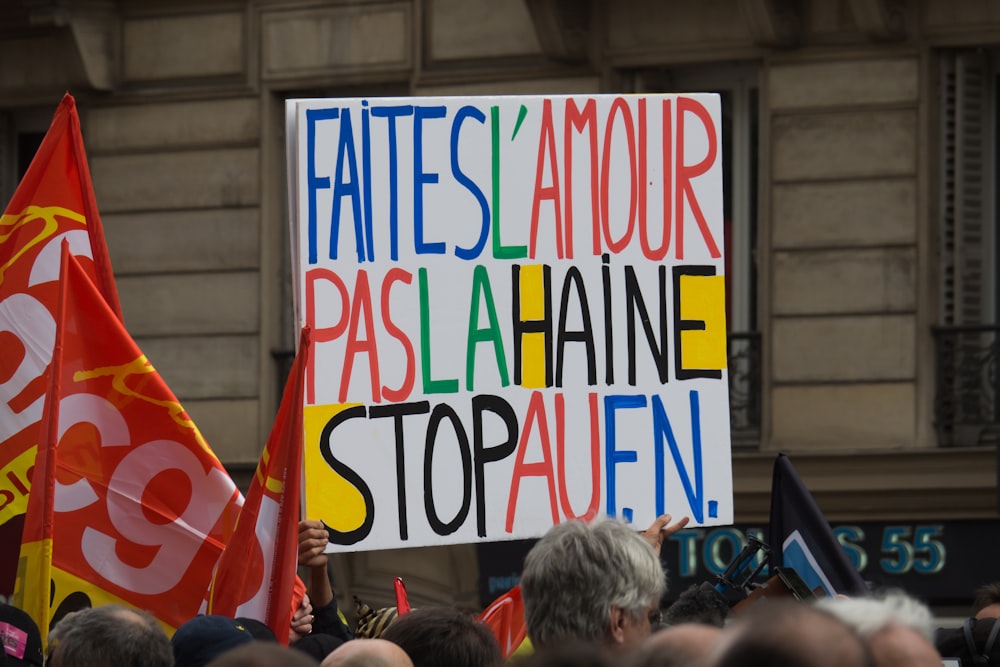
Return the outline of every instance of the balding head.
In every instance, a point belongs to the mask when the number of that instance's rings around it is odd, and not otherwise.
[[[873,655],[876,667],[939,667],[941,663],[941,657],[935,648],[926,639],[913,629],[898,624],[890,624],[871,636],[868,642]]]
[[[632,667],[670,667],[683,665],[695,667],[707,667],[710,663],[710,659],[720,638],[722,631],[718,627],[697,623],[685,623],[672,626],[655,633],[645,640],[634,656]]]
[[[712,663],[716,667],[870,667],[871,655],[867,646],[853,629],[829,613],[800,603],[767,600],[766,604],[759,603],[750,607],[735,623],[724,631]]]
[[[381,639],[355,639],[346,642],[337,648],[323,660],[320,667],[413,667],[413,663],[404,651],[397,644]]]

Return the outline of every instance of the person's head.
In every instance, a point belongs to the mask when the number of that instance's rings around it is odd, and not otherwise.
[[[396,644],[382,639],[375,639],[361,638],[345,642],[328,655],[321,663],[321,667],[414,667],[412,661],[402,648]]]
[[[650,613],[658,613],[658,603],[666,587],[665,576],[659,560],[651,545],[634,530],[619,521],[600,519],[589,524],[579,521],[569,521],[553,527],[531,550],[525,560],[521,581],[528,635],[536,646],[543,647],[556,641],[567,640],[598,642],[611,645],[637,643],[650,634]]]
[[[282,646],[273,640],[265,639],[247,643],[225,652],[209,662],[205,667],[315,667],[320,663],[304,653],[296,651]]]
[[[1000,619],[990,618],[968,618],[960,628],[941,631],[937,637],[936,646],[941,656],[961,659],[963,667],[976,667],[1000,663]]]
[[[891,590],[881,594],[867,597],[845,597],[821,599],[814,604],[829,612],[854,629],[868,645],[877,667],[891,667],[898,665],[937,667],[940,663],[940,657],[933,645],[932,614],[926,605],[899,590]]]
[[[723,632],[719,627],[700,623],[681,623],[654,633],[642,643],[632,657],[629,667],[707,667]]]
[[[846,597],[822,598],[814,604],[832,614],[852,627],[866,641],[889,625],[897,625],[909,628],[929,643],[933,641],[933,617],[928,607],[923,603],[900,590],[891,589],[875,595],[860,597]]]
[[[694,584],[680,594],[677,600],[664,610],[664,623],[669,626],[690,623],[708,624],[719,628],[723,627],[730,612],[729,604],[723,596],[715,590],[714,586]]]
[[[513,667],[613,667],[618,664],[618,660],[606,651],[602,650],[602,646],[589,642],[556,642],[550,645],[534,651],[526,655],[516,657],[507,663]]]
[[[175,667],[202,667],[217,657],[230,650],[253,641],[254,637],[246,627],[234,619],[219,615],[199,615],[181,625],[171,639]]]
[[[977,619],[1000,617],[1000,582],[992,582],[979,587],[976,591],[973,606],[973,617]]]
[[[711,662],[712,667],[871,667],[872,661],[870,650],[853,629],[832,615],[818,608],[797,602],[767,599],[764,603],[753,604],[723,631]]]
[[[876,667],[941,667],[941,656],[933,645],[913,629],[899,624],[889,624],[881,629],[868,639],[868,644],[872,654]]]
[[[317,662],[321,662],[345,641],[343,638],[322,632],[315,632],[304,637],[290,644],[290,648],[302,652],[316,660]]]
[[[234,619],[237,623],[245,628],[252,636],[254,640],[269,642],[277,642],[277,637],[267,624],[257,619],[246,617],[238,617]]]
[[[0,665],[4,665],[9,667],[34,665],[39,667],[43,665],[44,657],[42,652],[41,635],[38,627],[28,614],[18,608],[5,604],[0,604],[0,637],[3,649],[0,653]]]
[[[398,645],[407,653],[415,667],[494,667],[501,664],[503,659],[497,639],[488,628],[465,613],[450,607],[427,607],[413,610],[401,616],[382,633],[382,638]]]
[[[55,626],[49,636],[49,666],[54,667],[173,667],[174,660],[170,642],[166,634],[153,617],[145,612],[116,605],[106,605],[74,612],[62,618]]]

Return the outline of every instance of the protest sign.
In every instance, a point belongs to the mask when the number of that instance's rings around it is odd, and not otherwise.
[[[716,95],[695,95],[291,100],[286,104],[296,320],[313,331],[314,352],[306,372],[304,444],[306,515],[326,521],[336,550],[354,550],[536,537],[566,518],[612,515],[644,527],[664,511],[710,525],[733,521],[727,386],[720,103]]]

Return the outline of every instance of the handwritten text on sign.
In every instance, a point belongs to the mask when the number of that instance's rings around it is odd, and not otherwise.
[[[313,327],[315,347],[306,387],[306,514],[326,520],[344,550],[536,537],[561,520],[607,513],[644,526],[665,510],[709,525],[732,522],[728,410],[719,101],[715,95],[441,98],[289,101],[296,206],[292,231],[299,324]]]

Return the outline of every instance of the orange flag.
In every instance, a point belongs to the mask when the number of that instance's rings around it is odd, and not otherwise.
[[[511,590],[497,598],[482,612],[478,619],[489,627],[498,640],[504,659],[508,659],[526,638],[526,625],[524,617],[524,608],[521,594],[520,586],[514,586]]]
[[[287,381],[279,409],[240,514],[235,534],[220,558],[209,596],[209,613],[254,618],[266,623],[282,643],[287,645],[298,556],[298,530],[302,466],[303,417],[302,410],[305,372],[311,347],[310,328],[302,330],[297,354]]]
[[[47,382],[45,373],[51,361],[56,329],[56,309],[61,243],[67,240],[71,250],[82,262],[116,317],[120,319],[120,308],[84,151],[78,116],[73,98],[67,94],[59,105],[49,129],[32,162],[0,220],[0,351],[0,468],[0,544],[9,545],[19,543],[31,480],[29,472],[34,461]],[[13,590],[18,553],[13,549],[0,549],[0,596],[9,596]]]
[[[81,606],[117,603],[147,609],[169,628],[175,628],[201,611],[216,562],[233,530],[240,500],[236,487],[177,400],[132,339],[75,257],[64,251],[56,337],[58,341],[41,431],[44,435],[34,476],[41,492],[33,492],[29,499],[15,588],[15,603],[33,615],[44,635],[54,620]]]

